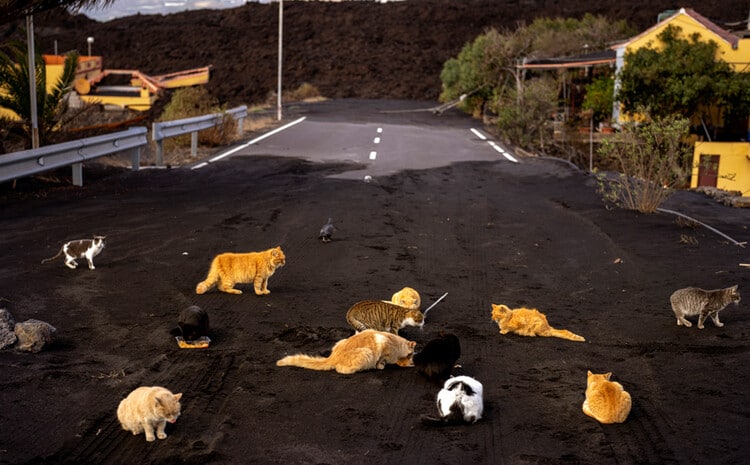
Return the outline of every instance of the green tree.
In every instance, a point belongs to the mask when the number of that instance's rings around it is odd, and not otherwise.
[[[25,46],[20,42],[14,41],[8,43],[0,53],[0,106],[16,113],[22,120],[22,129],[29,142],[29,148],[32,133],[31,122],[32,105],[30,95],[28,57]],[[41,144],[47,142],[53,130],[60,120],[67,106],[65,96],[71,89],[79,56],[77,52],[72,52],[65,57],[62,75],[48,92],[47,87],[46,67],[40,52],[35,54],[36,94],[37,98],[36,107],[38,118],[39,139]]]
[[[611,116],[614,103],[614,95],[615,89],[614,80],[614,76],[610,75],[602,75],[595,79],[585,87],[586,91],[582,105],[583,109],[593,111],[593,117],[595,122],[600,122],[608,120]]]
[[[750,106],[750,82],[746,76],[740,76],[732,70],[729,64],[717,57],[718,45],[712,41],[702,41],[700,35],[696,33],[686,38],[681,38],[681,28],[670,25],[656,37],[661,41],[661,47],[647,46],[625,54],[625,65],[619,74],[620,87],[615,98],[622,104],[624,112],[633,114],[639,106],[647,108],[651,115],[663,117],[672,114],[681,114],[717,125],[720,121],[711,121],[710,107],[714,106],[726,115],[736,115],[743,112],[745,117]]]

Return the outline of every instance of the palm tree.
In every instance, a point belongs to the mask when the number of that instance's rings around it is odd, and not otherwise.
[[[100,6],[102,7],[110,5],[115,0],[0,0],[0,24],[13,21],[48,10],[61,7],[76,11],[82,8],[92,6]]]
[[[22,130],[31,141],[31,103],[29,83],[29,72],[28,57],[24,44],[18,41],[12,41],[5,46],[5,50],[0,50],[0,106],[16,113],[22,120]],[[50,90],[47,90],[46,67],[41,54],[36,52],[35,57],[36,91],[37,100],[36,107],[39,118],[39,140],[41,144],[48,140],[51,134],[67,107],[66,95],[70,90],[75,77],[75,72],[79,56],[77,52],[71,52],[65,58],[62,75]]]

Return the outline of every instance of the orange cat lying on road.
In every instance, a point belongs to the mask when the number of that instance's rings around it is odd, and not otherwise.
[[[335,370],[342,374],[350,374],[360,371],[375,369],[384,369],[386,364],[397,364],[402,367],[413,366],[412,360],[416,343],[391,333],[367,329],[348,338],[340,340],[335,344],[329,357],[313,356],[301,354],[287,356],[277,361],[277,366],[296,366],[316,370]]]
[[[511,309],[505,305],[500,305],[492,304],[492,320],[497,321],[501,334],[507,334],[509,331],[522,336],[529,336],[556,337],[581,342],[586,340],[584,338],[567,330],[559,330],[551,327],[548,322],[545,315],[537,310],[525,308]]]
[[[207,278],[196,286],[196,294],[205,294],[215,283],[220,291],[235,294],[242,294],[242,291],[234,288],[236,283],[253,283],[255,294],[260,295],[271,293],[267,287],[269,277],[275,273],[276,269],[285,265],[285,256],[280,246],[260,252],[240,253],[225,253],[217,255],[212,261]]]

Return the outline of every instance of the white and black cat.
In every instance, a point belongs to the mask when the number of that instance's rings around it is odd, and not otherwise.
[[[64,254],[64,264],[71,269],[75,269],[78,264],[76,259],[87,259],[89,269],[94,270],[95,268],[93,260],[105,247],[105,236],[96,235],[91,239],[87,239],[73,240],[65,243],[54,257],[42,260],[42,264],[52,261]]]
[[[208,336],[209,328],[209,320],[208,313],[198,306],[192,305],[180,311],[178,319],[178,327],[173,329],[170,333],[174,336],[181,336],[186,341],[195,341]]]
[[[459,339],[453,334],[446,334],[442,333],[437,337],[429,341],[420,352],[416,353],[413,358],[414,365],[418,372],[429,380],[442,385],[445,380],[449,378],[454,367],[461,354],[461,349]]]
[[[481,419],[484,411],[483,396],[483,385],[475,379],[468,376],[456,376],[448,379],[438,394],[436,402],[439,414],[439,418],[427,415],[422,415],[422,422],[427,425],[441,425],[472,424]]]

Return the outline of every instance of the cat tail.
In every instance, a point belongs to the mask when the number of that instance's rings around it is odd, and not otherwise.
[[[446,416],[440,417],[436,417],[429,415],[422,415],[421,418],[422,424],[429,426],[445,426],[466,424],[467,423],[464,419],[460,406],[455,402],[451,407],[449,412]]]
[[[276,362],[276,366],[295,366],[315,370],[319,370],[323,371],[335,369],[335,364],[332,363],[329,358],[317,356],[312,356],[301,354],[297,354],[284,357]]]
[[[205,280],[197,284],[196,289],[196,294],[203,294],[206,292],[218,281],[219,277],[218,267],[214,266],[214,263],[212,263],[208,275]]]
[[[561,338],[573,341],[581,342],[585,342],[585,338],[576,334],[572,333],[571,331],[565,330],[556,329],[552,328],[550,331],[550,336]]]
[[[53,257],[45,259],[44,259],[40,262],[43,264],[54,260],[61,256],[63,253],[63,248],[61,248],[57,254]]]

